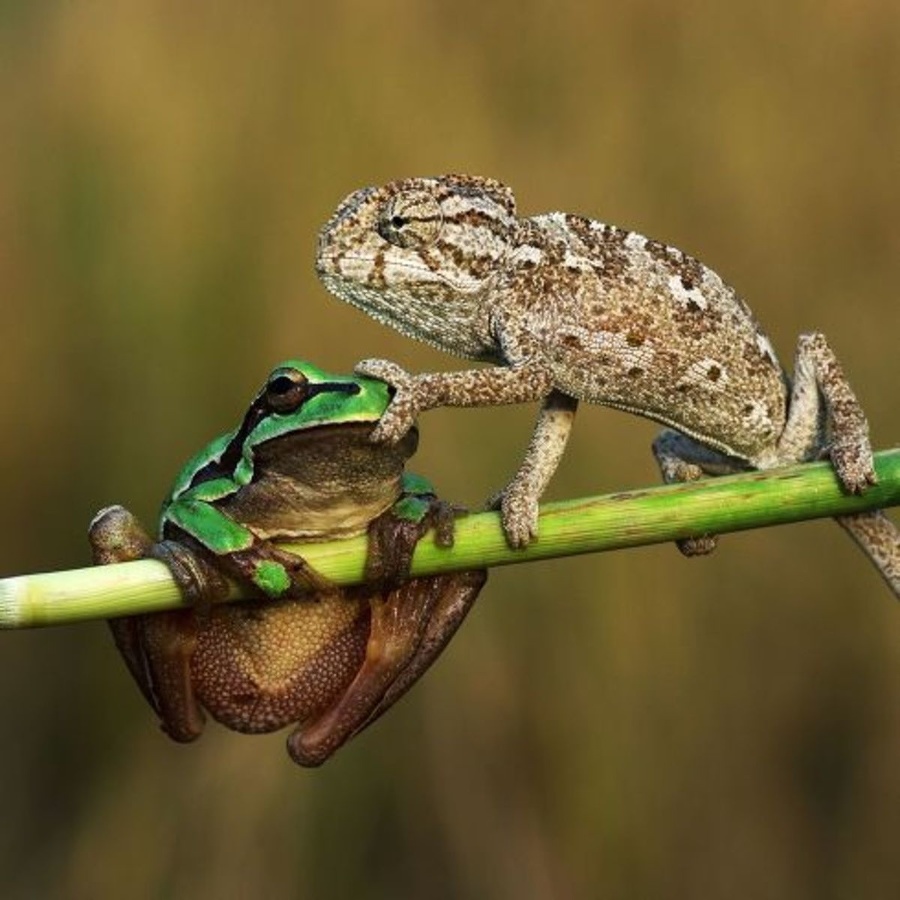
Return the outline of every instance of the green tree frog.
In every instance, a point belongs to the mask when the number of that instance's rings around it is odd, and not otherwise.
[[[170,738],[182,742],[194,740],[204,729],[204,709],[223,725],[243,733],[269,732],[297,723],[287,742],[290,755],[300,765],[317,766],[393,704],[435,660],[465,617],[487,578],[484,569],[407,580],[410,556],[423,532],[434,525],[438,543],[452,543],[453,509],[437,500],[428,481],[403,471],[419,440],[414,428],[399,444],[372,444],[370,433],[390,401],[391,388],[372,378],[330,375],[307,362],[291,360],[274,369],[235,430],[213,441],[184,467],[162,509],[158,542],[153,542],[133,515],[119,505],[101,510],[90,525],[90,537],[95,563],[106,564],[153,556],[167,563],[191,607],[111,620],[111,630],[128,667]],[[328,583],[299,557],[280,549],[273,540],[317,541],[354,535],[369,531],[368,583],[345,589]],[[223,604],[231,579],[260,599]]]

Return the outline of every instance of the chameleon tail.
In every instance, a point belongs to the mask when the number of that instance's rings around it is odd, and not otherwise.
[[[900,599],[900,529],[880,510],[846,516],[836,517],[837,523],[845,529],[876,566],[885,581],[898,599]]]

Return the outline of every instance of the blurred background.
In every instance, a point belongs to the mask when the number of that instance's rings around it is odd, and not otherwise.
[[[177,470],[208,438],[232,427],[272,364],[293,355],[342,371],[364,356],[388,356],[417,371],[460,367],[459,361],[408,341],[328,296],[311,269],[317,230],[348,191],[399,176],[459,171],[495,176],[514,186],[523,214],[563,209],[636,229],[696,254],[740,289],[789,365],[798,332],[816,327],[828,334],[868,412],[877,447],[900,439],[896,375],[900,238],[900,6],[890,0],[787,0],[777,3],[410,2],[90,2],[0,2],[0,491],[0,576],[87,565],[86,525],[99,506],[120,501],[150,523]],[[749,898],[897,897],[900,890],[900,617],[880,579],[833,523],[817,522],[727,537],[715,557],[688,561],[666,546],[497,570],[449,651],[404,702],[317,772],[292,766],[279,735],[244,738],[212,724],[194,746],[175,746],[160,733],[100,623],[0,636],[0,891],[3,897]],[[476,507],[512,473],[528,440],[535,409],[428,412],[414,468],[433,478],[444,496]],[[573,440],[549,496],[563,498],[655,483],[650,424],[610,411],[582,406]]]

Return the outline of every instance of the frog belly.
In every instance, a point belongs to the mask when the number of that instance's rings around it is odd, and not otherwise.
[[[364,660],[369,628],[368,602],[354,602],[338,595],[314,602],[294,600],[277,602],[250,601],[212,608],[208,624],[199,633],[191,667],[197,698],[218,722],[240,733],[260,733],[273,731],[321,714],[346,689]]]

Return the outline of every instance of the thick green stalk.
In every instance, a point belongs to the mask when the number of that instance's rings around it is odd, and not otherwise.
[[[879,483],[859,497],[843,494],[828,463],[805,464],[784,469],[704,480],[691,484],[654,487],[543,505],[541,510],[539,539],[523,550],[510,551],[502,535],[497,513],[472,514],[458,521],[453,549],[438,548],[428,536],[420,543],[413,560],[412,574],[416,575],[514,563],[663,542],[685,537],[741,530],[900,505],[900,447],[875,454]],[[182,600],[164,564],[149,560],[130,563],[0,579],[0,628],[32,627],[155,611],[179,606]],[[318,572],[340,585],[361,582],[366,538],[360,537],[320,544],[285,545],[286,549],[296,549]]]

